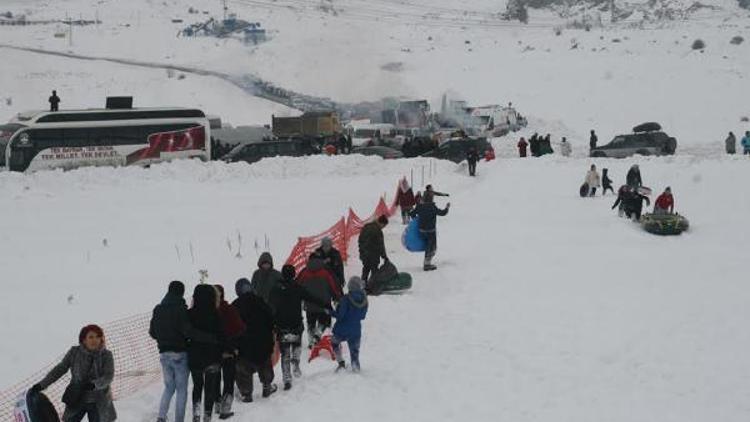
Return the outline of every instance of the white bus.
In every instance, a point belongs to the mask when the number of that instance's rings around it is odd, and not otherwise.
[[[105,166],[146,165],[181,158],[198,158],[206,161],[210,160],[210,124],[203,111],[198,109],[176,108],[135,108],[131,109],[95,109],[21,113],[4,127],[13,129],[4,150],[7,169],[13,171],[32,171],[57,168],[70,169],[86,166]]]

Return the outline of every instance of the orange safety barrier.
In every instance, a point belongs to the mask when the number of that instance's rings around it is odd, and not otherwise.
[[[157,344],[148,334],[151,312],[136,315],[102,325],[106,338],[106,346],[114,354],[115,368],[115,376],[111,387],[114,399],[122,399],[161,379],[161,370]],[[357,236],[365,224],[383,215],[391,217],[397,210],[396,194],[393,204],[387,205],[384,198],[380,198],[375,210],[369,218],[363,220],[349,207],[347,218],[341,218],[327,230],[317,235],[299,238],[292,250],[286,262],[294,266],[299,272],[304,268],[311,253],[319,247],[323,238],[330,237],[345,261],[348,257],[348,250],[351,239]],[[57,360],[16,384],[0,392],[0,421],[13,421],[13,411],[18,397],[34,384],[40,381],[62,358],[67,349],[64,349]],[[61,396],[70,379],[69,373],[44,392],[58,408],[58,412],[62,414]]]

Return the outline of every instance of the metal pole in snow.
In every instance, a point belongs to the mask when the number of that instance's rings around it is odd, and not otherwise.
[[[425,183],[425,167],[423,164],[421,167],[421,185],[424,189]]]
[[[413,183],[414,178],[414,174],[413,167],[410,171],[410,186],[413,187],[414,185],[414,181]]]

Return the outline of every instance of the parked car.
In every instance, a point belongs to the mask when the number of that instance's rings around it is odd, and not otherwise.
[[[493,149],[491,145],[486,138],[480,137],[469,137],[465,138],[452,138],[440,144],[439,147],[422,155],[424,157],[431,157],[449,160],[458,163],[466,159],[467,152],[472,146],[476,149],[480,157],[484,157],[487,151]]]
[[[276,140],[251,143],[239,145],[221,159],[226,162],[238,162],[242,161],[252,163],[259,161],[264,158],[279,156],[292,156],[296,157],[301,156],[311,155],[316,152],[309,141],[300,139],[291,139],[282,141]]]
[[[677,143],[676,139],[663,132],[661,126],[657,123],[645,123],[633,128],[633,134],[618,135],[608,144],[592,149],[590,153],[590,157],[600,157],[623,158],[637,154],[642,155],[672,155],[676,152]]]
[[[362,147],[354,148],[353,153],[358,154],[369,156],[374,155],[379,156],[385,159],[393,159],[404,158],[404,154],[400,151],[389,147],[381,146],[372,146],[370,147]]]

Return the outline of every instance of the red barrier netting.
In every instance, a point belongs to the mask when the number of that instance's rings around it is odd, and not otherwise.
[[[106,339],[106,346],[114,354],[115,374],[111,388],[115,400],[124,398],[159,380],[162,377],[157,344],[148,334],[151,313],[145,313],[115,321],[102,325]],[[340,252],[345,262],[347,258],[350,240],[357,236],[364,225],[382,215],[393,216],[398,206],[396,196],[390,207],[381,196],[373,215],[363,221],[350,207],[347,218],[341,218],[327,230],[314,236],[300,237],[292,250],[286,263],[294,265],[298,272],[304,268],[311,253],[319,247],[323,238],[330,237],[334,245]],[[40,381],[62,358],[68,349],[64,349],[58,359],[25,379],[0,392],[0,421],[13,421],[13,411],[18,397],[34,384]],[[62,413],[61,396],[70,379],[69,373],[45,390],[45,393],[58,408],[58,412]]]

